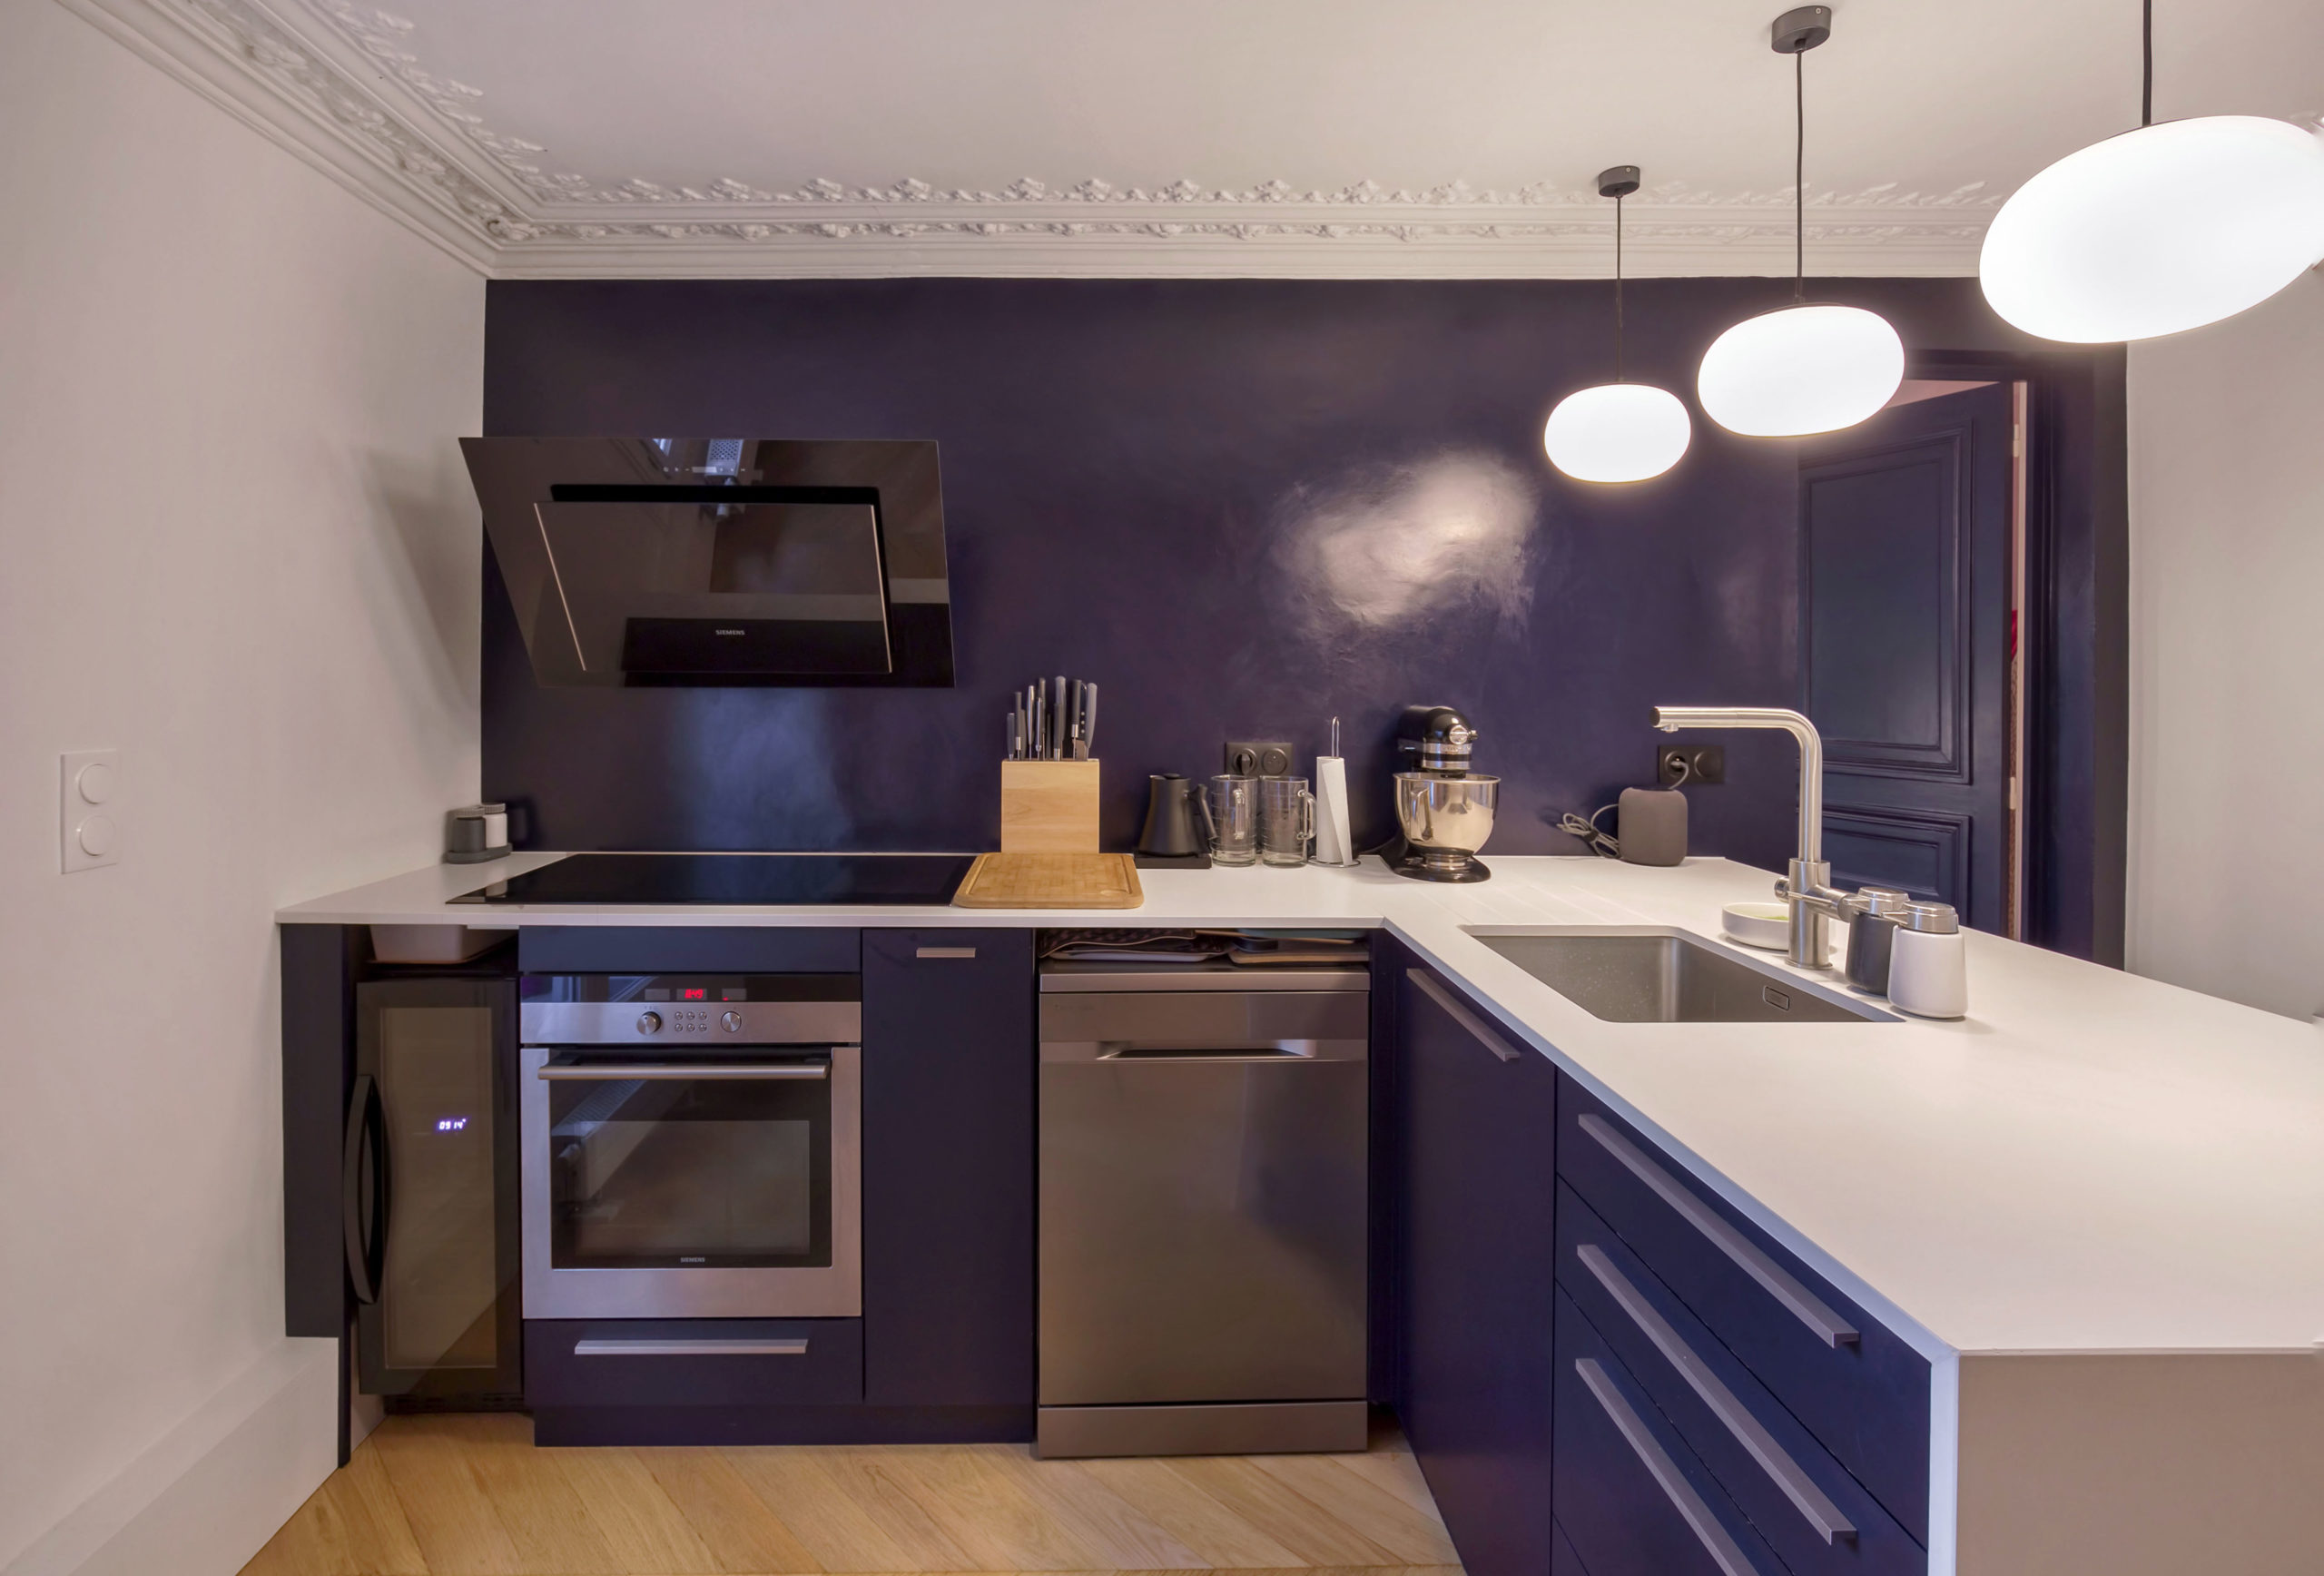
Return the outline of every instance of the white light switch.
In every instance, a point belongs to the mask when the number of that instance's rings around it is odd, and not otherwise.
[[[63,871],[67,873],[117,862],[122,838],[119,822],[119,753],[116,749],[68,753],[61,757],[60,833]]]

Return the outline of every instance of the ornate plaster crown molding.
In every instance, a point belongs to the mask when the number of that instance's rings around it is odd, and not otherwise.
[[[426,69],[408,20],[351,0],[64,0],[66,5],[438,244],[495,277],[1003,275],[1402,277],[1597,277],[1604,274],[1612,219],[1595,192],[1543,183],[1502,192],[1455,182],[1414,191],[1369,182],[1306,190],[1280,180],[1222,190],[1187,181],[1148,189],[1091,179],[1062,186],[1027,177],[996,189],[940,189],[916,179],[854,188],[824,179],[774,192],[728,178],[676,187],[552,170],[543,143],[493,127],[482,115],[483,91]],[[1954,274],[1973,272],[1984,225],[2000,200],[1976,184],[1936,193],[1886,187],[1810,196],[1808,228],[1818,273]],[[1634,274],[1788,274],[1791,256],[1790,189],[1717,194],[1673,182],[1650,188],[1630,202],[1625,225]]]

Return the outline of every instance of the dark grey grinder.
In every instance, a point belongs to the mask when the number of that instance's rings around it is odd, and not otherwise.
[[[1876,994],[1887,994],[1896,933],[1912,898],[1900,889],[1864,887],[1848,901],[1849,930],[1844,975],[1851,984]]]

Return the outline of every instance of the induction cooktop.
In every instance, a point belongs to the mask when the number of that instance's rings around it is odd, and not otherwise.
[[[453,899],[454,902],[484,904],[947,905],[974,856],[944,854],[694,853],[576,853]]]

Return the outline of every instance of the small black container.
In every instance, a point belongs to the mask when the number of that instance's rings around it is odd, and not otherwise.
[[[1851,984],[1878,996],[1887,994],[1895,938],[1903,914],[1912,901],[1909,894],[1896,889],[1868,887],[1859,890],[1851,904],[1852,911],[1844,975]]]

